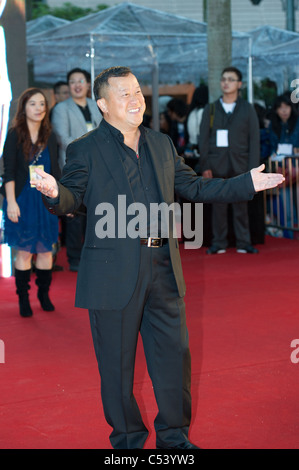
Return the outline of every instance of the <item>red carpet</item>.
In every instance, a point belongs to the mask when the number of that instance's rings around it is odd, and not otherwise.
[[[205,250],[182,250],[183,267],[187,285],[186,301],[193,369],[192,380],[193,414],[190,439],[204,449],[299,449],[299,407],[298,403],[299,363],[291,363],[291,341],[299,337],[298,309],[299,301],[298,278],[299,242],[283,239],[267,238],[258,255],[240,255],[232,249],[223,255],[206,256]],[[58,263],[65,266],[64,272],[54,272],[51,295],[56,307],[56,312],[47,313],[42,311],[36,298],[36,287],[33,281],[30,293],[34,316],[26,319],[19,317],[13,278],[0,280],[0,339],[5,343],[5,363],[0,363],[0,449],[111,449],[108,437],[110,430],[104,419],[100,401],[98,372],[92,346],[87,311],[73,308],[76,274],[67,271],[64,250],[59,253]],[[145,448],[155,449],[153,425],[156,409],[152,388],[146,370],[142,347],[138,349],[135,380],[135,394],[150,433]]]

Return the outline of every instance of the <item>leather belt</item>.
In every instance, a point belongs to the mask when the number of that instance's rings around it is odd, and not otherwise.
[[[140,244],[149,247],[161,247],[168,243],[168,239],[166,238],[149,237],[147,238],[141,238],[140,240]]]

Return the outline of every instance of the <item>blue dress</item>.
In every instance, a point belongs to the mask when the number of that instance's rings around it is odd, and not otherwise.
[[[29,171],[26,183],[22,191],[16,200],[19,206],[21,215],[17,223],[10,221],[7,216],[7,201],[4,197],[3,205],[4,237],[3,242],[17,250],[21,250],[33,253],[40,253],[52,251],[52,245],[58,241],[58,217],[50,213],[44,206],[41,193],[34,188],[31,188],[30,184]],[[47,173],[51,173],[50,157],[48,147],[46,147],[43,151],[38,160],[37,165],[44,165],[44,169]]]

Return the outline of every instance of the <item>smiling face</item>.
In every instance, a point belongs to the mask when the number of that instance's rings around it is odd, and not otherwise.
[[[69,92],[71,96],[74,100],[76,103],[76,100],[84,100],[87,96],[90,88],[90,84],[88,83],[84,74],[80,72],[75,72],[70,75],[69,80]]]
[[[27,122],[37,123],[41,123],[45,116],[47,107],[45,98],[41,93],[37,93],[33,95],[28,99],[28,100],[25,107],[25,111]]]
[[[97,101],[97,103],[103,113],[105,120],[122,132],[127,132],[138,128],[138,127],[142,122],[145,109],[145,101],[139,84],[136,78],[133,74],[128,74],[127,76],[117,77],[110,77],[108,81],[109,85],[105,87],[105,91],[104,96]]]

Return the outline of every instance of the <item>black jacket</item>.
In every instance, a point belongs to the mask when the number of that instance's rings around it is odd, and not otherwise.
[[[77,280],[76,306],[91,309],[119,309],[125,307],[133,294],[139,273],[140,243],[139,238],[122,237],[118,236],[118,212],[119,196],[126,196],[126,207],[122,208],[123,213],[134,202],[129,180],[119,157],[119,153],[112,137],[106,126],[100,124],[98,128],[70,144],[67,149],[67,162],[63,170],[62,178],[59,183],[59,196],[56,200],[44,199],[46,205],[51,212],[57,215],[73,212],[83,202],[87,209],[87,226],[84,246],[82,251]],[[251,199],[255,193],[250,173],[229,180],[215,179],[208,180],[197,176],[195,172],[185,164],[183,159],[177,155],[173,144],[169,136],[145,128],[145,137],[151,158],[161,200],[168,205],[173,204],[175,191],[185,199],[200,202],[228,202]],[[169,226],[169,247],[171,261],[179,295],[184,296],[185,288],[179,252],[179,244],[173,233],[173,226]],[[99,204],[104,203],[106,208],[115,209],[115,237],[98,238],[96,231],[97,224],[103,217]]]
[[[17,198],[21,192],[26,182],[29,171],[29,163],[25,158],[21,145],[18,144],[18,139],[16,130],[13,128],[8,131],[3,151],[4,165],[4,171],[3,184],[1,188],[1,192],[5,197],[5,183],[12,181],[15,181],[15,194]],[[61,174],[58,163],[58,146],[55,134],[52,132],[48,140],[48,145],[51,163],[51,173],[56,179],[60,178]]]
[[[252,105],[242,98],[238,98],[233,113],[229,115],[225,112],[219,98],[214,104],[214,108],[210,103],[205,107],[202,118],[200,129],[199,143],[200,151],[200,172],[210,169],[215,177],[229,177],[241,174],[259,166],[260,162],[260,137],[259,124],[256,112]],[[216,135],[218,129],[227,129],[228,133],[229,147],[216,147]]]

